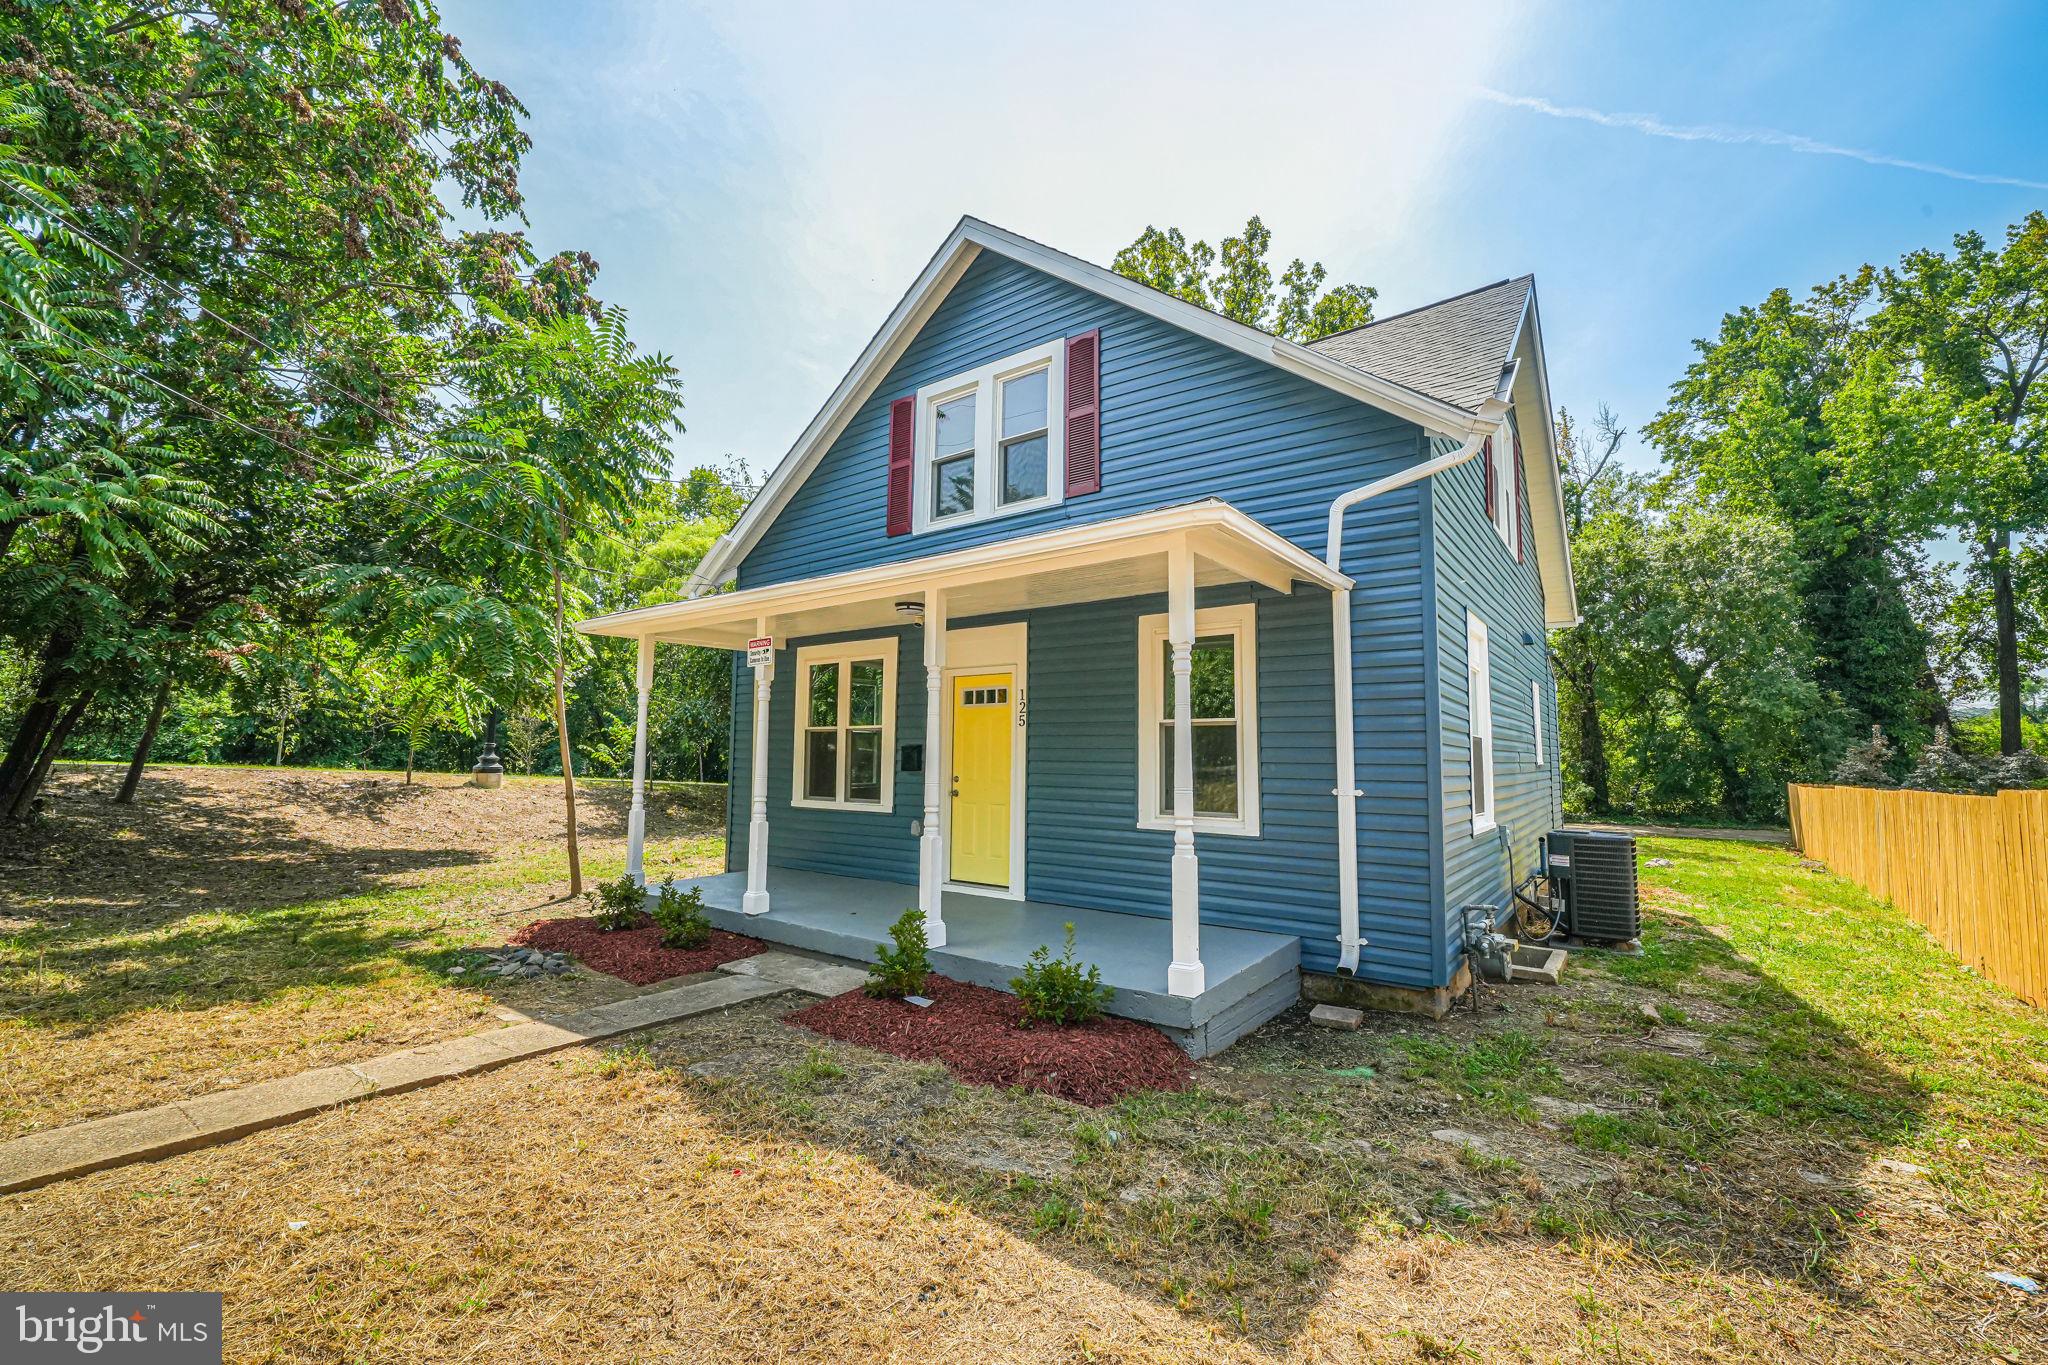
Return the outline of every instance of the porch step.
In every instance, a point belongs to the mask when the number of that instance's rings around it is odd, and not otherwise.
[[[723,964],[717,970],[739,976],[752,977],[797,991],[829,998],[863,988],[868,974],[862,968],[844,963],[823,961],[793,953],[770,951]]]

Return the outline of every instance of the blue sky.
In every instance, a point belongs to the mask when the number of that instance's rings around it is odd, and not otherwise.
[[[1394,5],[952,5],[565,5],[516,0],[448,0],[442,18],[481,70],[506,82],[532,111],[523,181],[536,246],[590,250],[601,262],[600,293],[629,308],[641,343],[674,355],[686,379],[688,432],[675,445],[681,468],[737,456],[760,472],[777,462],[960,214],[971,213],[1103,264],[1149,222],[1217,240],[1258,212],[1275,234],[1275,256],[1322,259],[1336,280],[1377,285],[1383,315],[1527,270],[1537,275],[1555,397],[1576,411],[1608,402],[1631,428],[1647,420],[1720,315],[1783,284],[1796,289],[1974,227],[1991,235],[2048,199],[2048,7],[2036,4]]]

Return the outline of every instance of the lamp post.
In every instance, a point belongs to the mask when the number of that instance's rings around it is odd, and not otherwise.
[[[504,768],[496,749],[499,714],[495,708],[488,712],[483,742],[483,751],[472,770],[471,784],[479,788],[494,789],[503,786]]]

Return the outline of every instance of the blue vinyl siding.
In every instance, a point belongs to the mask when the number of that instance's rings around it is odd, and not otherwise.
[[[1536,866],[1538,838],[1561,822],[1561,783],[1558,762],[1556,696],[1528,506],[1522,505],[1524,561],[1518,563],[1485,514],[1483,463],[1476,458],[1434,480],[1437,633],[1444,882],[1445,974],[1454,967],[1461,906],[1481,903],[1505,907],[1509,893],[1510,859],[1500,831],[1507,831],[1516,877],[1526,877]],[[1499,829],[1474,837],[1472,824],[1466,612],[1470,609],[1488,626],[1495,763],[1495,815]],[[1543,707],[1543,764],[1536,764],[1531,682],[1539,684]]]
[[[1338,494],[1423,459],[1425,440],[1416,426],[989,252],[967,270],[737,570],[741,588],[790,581],[1218,497],[1319,557],[1329,502]],[[1410,487],[1351,513],[1344,569],[1357,580],[1353,611],[1362,932],[1361,975],[1396,985],[1427,986],[1442,980],[1436,726],[1428,572],[1430,493]],[[1099,603],[1032,614],[1027,894],[1036,899],[1163,913],[1166,904],[1168,835],[1135,829],[1136,616],[1160,607],[1143,602]],[[895,539],[884,535],[887,405],[892,398],[1039,343],[1099,326],[1102,337],[1102,491],[1040,511]],[[1259,593],[1264,828],[1260,839],[1201,836],[1205,920],[1300,932],[1307,969],[1335,966],[1334,761],[1329,750],[1329,597],[1307,588],[1293,596]],[[788,809],[789,677],[777,676],[770,781],[771,864],[914,882],[917,870],[910,823],[922,813],[915,775],[898,775],[898,808],[888,817]],[[744,865],[751,696],[743,668],[735,675],[732,865]],[[899,673],[898,745],[921,738],[923,698],[913,631]]]

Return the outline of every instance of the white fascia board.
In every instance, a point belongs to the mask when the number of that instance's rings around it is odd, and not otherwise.
[[[1555,421],[1535,288],[1532,282],[1511,358],[1518,355],[1524,334],[1528,338],[1531,360],[1528,377],[1535,391],[1533,402],[1542,412],[1543,459],[1537,462],[1537,476],[1548,488],[1543,505],[1550,534],[1538,537],[1539,566],[1543,573],[1546,625],[1552,629],[1563,629],[1578,625],[1580,618],[1558,462]]]
[[[1417,424],[1431,433],[1466,437],[1480,425],[1475,414],[1333,360],[1296,343],[1280,339],[978,219],[963,217],[817,416],[772,473],[733,529],[708,553],[691,581],[692,591],[707,591],[733,579],[737,566],[842,431],[852,415],[980,251],[986,249],[1189,332]]]
[[[880,595],[1013,577],[1089,560],[1107,561],[1159,550],[1165,538],[1196,536],[1196,552],[1250,578],[1257,553],[1267,556],[1289,577],[1330,589],[1350,588],[1353,581],[1226,502],[1207,500],[1101,522],[1087,523],[936,555],[604,615],[577,623],[575,629],[587,635],[630,637],[654,634],[683,622],[730,618],[741,621],[795,607],[813,608],[869,600]],[[1273,582],[1274,573],[1267,569],[1255,581]]]

